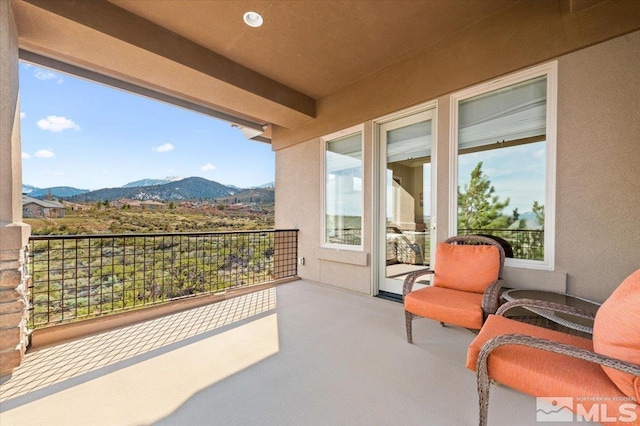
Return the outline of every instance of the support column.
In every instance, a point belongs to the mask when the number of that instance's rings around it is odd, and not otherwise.
[[[0,4],[0,377],[11,374],[21,363],[28,341],[29,335],[27,327],[28,317],[28,291],[29,277],[26,258],[30,227],[22,222],[22,183],[19,98],[18,93],[19,79],[18,36],[10,1],[2,0]]]

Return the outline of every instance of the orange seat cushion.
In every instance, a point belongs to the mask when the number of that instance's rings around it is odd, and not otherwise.
[[[612,294],[599,309],[594,322],[593,343],[596,352],[638,365],[640,365],[640,269],[628,277]],[[603,367],[604,371],[625,395],[640,401],[640,377],[614,369]]]
[[[483,319],[483,313],[481,305],[483,294],[465,292],[446,288],[430,286],[410,293],[404,297],[405,310],[417,315],[433,319],[439,321],[458,325],[465,328],[479,329],[482,327]]]
[[[497,247],[485,245],[455,245],[444,243],[438,243],[435,260],[435,272],[433,280],[433,286],[478,293],[483,293],[488,286],[498,279],[500,264],[500,254]]]
[[[505,345],[493,350],[488,359],[488,374],[493,380],[527,394],[538,397],[576,397],[576,401],[581,397],[601,398],[600,402],[606,403],[609,408],[609,413],[617,413],[621,403],[631,403],[609,378],[599,364],[589,362],[568,356],[520,345]],[[490,315],[480,332],[469,346],[466,367],[476,372],[477,359],[483,344],[497,335],[517,333],[546,339],[567,344],[592,351],[593,345],[591,340],[523,323],[500,316]],[[636,412],[640,413],[636,401],[635,406]]]

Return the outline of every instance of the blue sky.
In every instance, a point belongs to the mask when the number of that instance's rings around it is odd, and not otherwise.
[[[509,206],[504,210],[504,214],[511,214],[514,208],[518,208],[519,213],[531,212],[534,200],[540,204],[545,205],[545,177],[546,169],[545,142],[539,142],[500,149],[477,152],[460,156],[458,164],[458,185],[464,191],[464,184],[469,184],[471,172],[479,162],[483,162],[482,171],[488,177],[501,203],[510,197]]]
[[[268,144],[246,140],[242,134],[228,123],[203,115],[64,74],[25,63],[20,63],[20,95],[23,183],[38,187],[67,186],[90,190],[108,187],[118,187],[130,182],[146,178],[160,179],[169,176],[187,177],[198,176],[211,180],[240,187],[256,186],[275,181],[275,156]]]

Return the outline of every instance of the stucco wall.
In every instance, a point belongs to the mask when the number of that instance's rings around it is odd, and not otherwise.
[[[299,256],[305,258],[305,265],[298,267],[298,275],[309,280],[319,281],[319,262],[311,258],[314,251],[319,245],[319,241],[321,230],[321,175],[320,139],[316,139],[293,146],[288,149],[276,152],[276,186],[275,201],[276,206],[275,217],[276,227],[280,229],[300,229],[298,248]]]
[[[563,57],[559,59],[558,139],[557,156],[558,167],[557,180],[556,259],[556,267],[568,272],[568,291],[598,300],[605,299],[622,280],[640,266],[640,31]]]
[[[556,208],[556,249],[555,272],[507,267],[507,277],[514,286],[554,289],[560,291],[565,289],[574,294],[603,301],[628,274],[640,267],[640,87],[637,71],[640,67],[640,31],[557,58],[559,67]],[[300,254],[306,258],[306,265],[299,268],[301,277],[366,293],[371,292],[371,217],[373,202],[369,193],[365,203],[365,229],[369,234],[363,255],[368,256],[366,266],[320,259],[325,251],[320,250],[321,202],[321,162],[320,139],[313,140],[276,151],[276,227],[281,228],[300,228]],[[436,166],[437,174],[437,239],[442,240],[448,237],[449,197],[449,95],[438,97]],[[365,140],[367,146],[365,183],[368,193],[372,191],[373,145],[372,122],[367,122]]]
[[[321,138],[317,138],[277,152],[276,157],[276,208],[275,221],[279,229],[299,229],[299,256],[305,259],[304,265],[298,265],[298,275],[302,278],[339,287],[359,293],[371,294],[371,185],[364,187],[363,236],[363,251],[340,250],[322,248],[322,232],[321,227],[322,213],[322,161],[323,155]],[[365,169],[364,182],[371,182],[371,144],[368,144],[364,154]],[[364,135],[365,140],[371,140],[371,123],[365,126]]]

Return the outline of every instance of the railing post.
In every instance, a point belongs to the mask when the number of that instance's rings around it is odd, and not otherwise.
[[[18,58],[18,36],[10,1],[0,1],[0,89],[0,376],[10,375],[21,362],[28,343],[28,332],[27,328],[28,312],[27,292],[28,293],[27,249],[30,227],[22,222],[22,180],[20,131],[19,127],[20,117],[18,94],[19,63]]]

